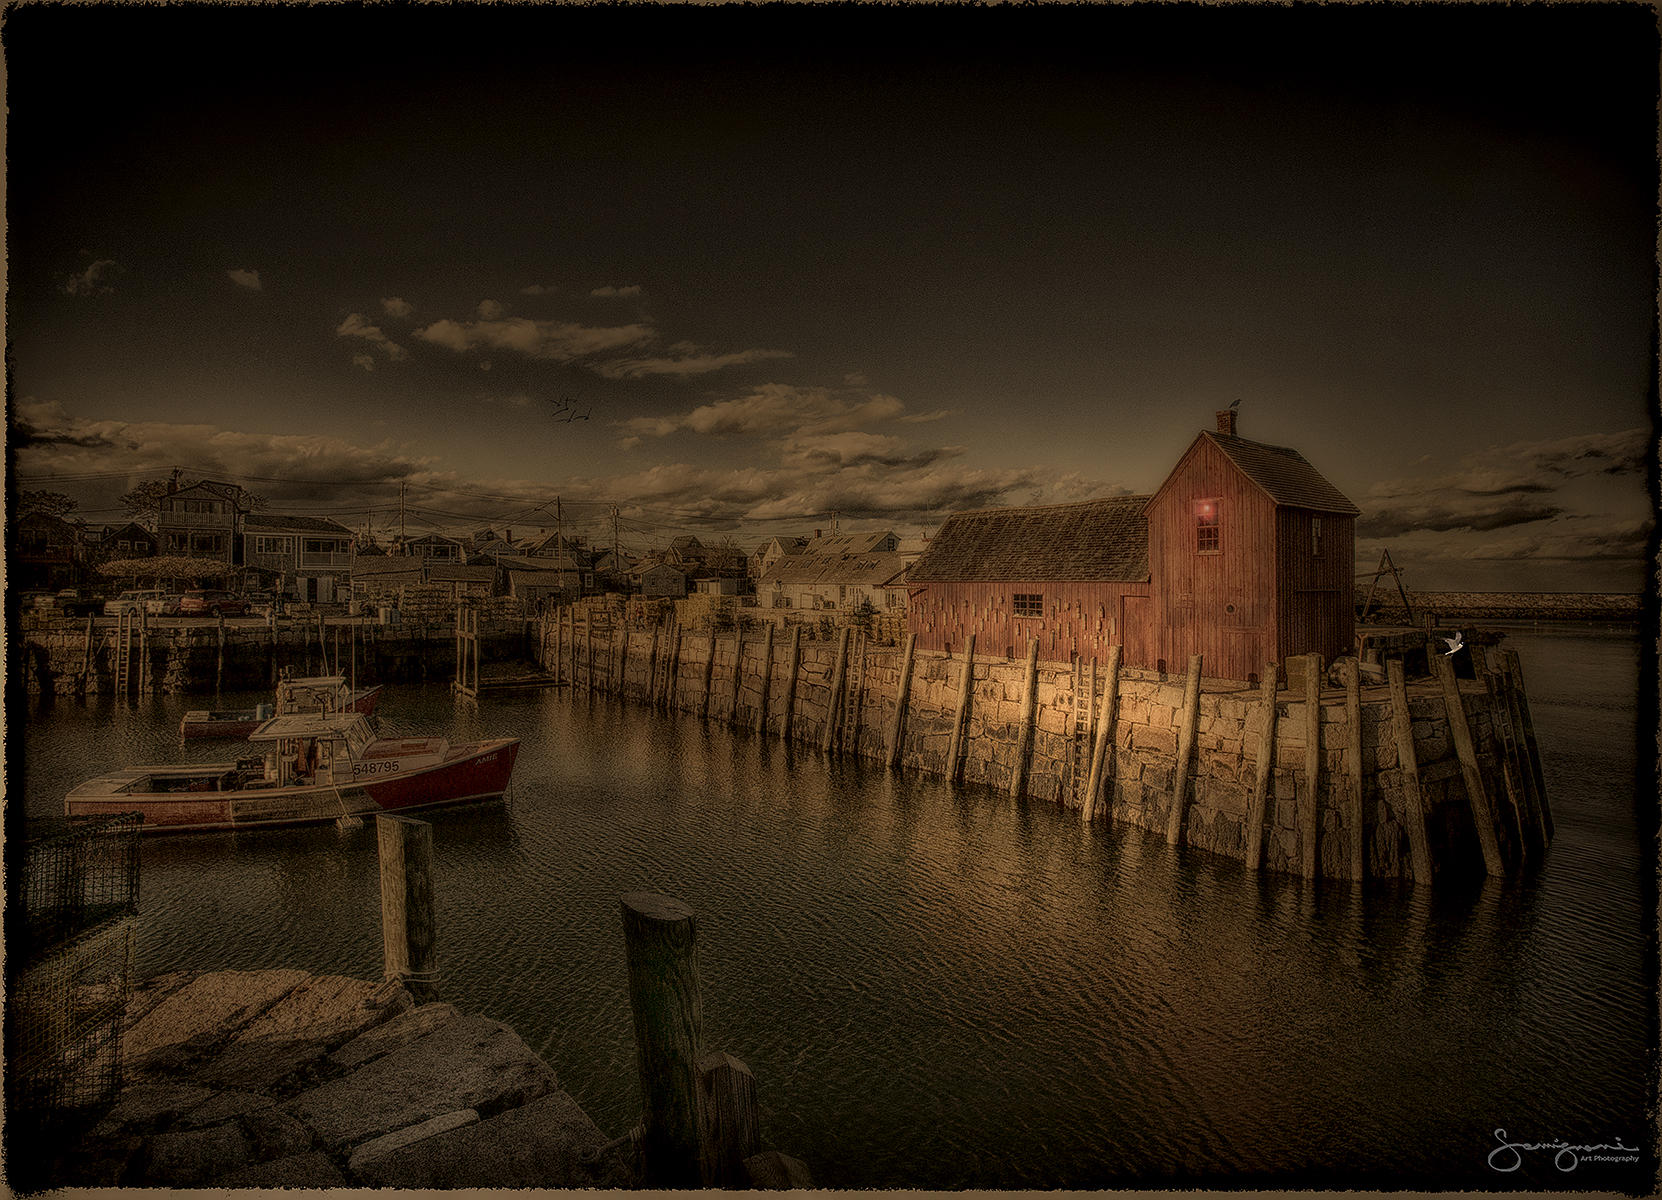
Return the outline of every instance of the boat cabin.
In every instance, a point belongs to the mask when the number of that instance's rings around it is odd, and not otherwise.
[[[249,736],[250,743],[267,743],[265,779],[279,787],[300,784],[340,784],[353,782],[355,761],[364,758],[375,736],[368,719],[359,713],[306,712],[282,715],[265,722]]]
[[[332,713],[346,708],[352,696],[345,677],[340,675],[287,677],[279,680],[276,691],[277,714],[289,714],[307,712]]]

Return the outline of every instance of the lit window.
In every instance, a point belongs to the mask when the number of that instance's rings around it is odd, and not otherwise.
[[[1215,499],[1203,499],[1195,502],[1196,533],[1196,551],[1202,554],[1215,554],[1220,552],[1219,502]]]
[[[1323,544],[1322,537],[1323,533],[1321,516],[1312,517],[1311,532],[1312,536],[1311,547],[1312,558],[1322,556]]]
[[[1013,609],[1013,615],[1017,617],[1041,617],[1043,609],[1042,594],[1031,593],[1027,594],[1017,593],[1012,595]]]

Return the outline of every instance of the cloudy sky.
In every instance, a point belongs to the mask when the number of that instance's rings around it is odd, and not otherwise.
[[[93,522],[121,519],[116,496],[170,468],[244,483],[280,509],[396,532],[401,483],[410,530],[552,527],[556,496],[567,527],[609,537],[614,504],[627,547],[644,550],[684,531],[743,543],[828,524],[922,534],[953,509],[1151,492],[1214,411],[1239,397],[1243,435],[1299,449],[1361,507],[1359,568],[1388,546],[1412,586],[1638,590],[1649,522],[1646,464],[1652,447],[1656,36],[1646,8],[1414,6],[1380,13],[1338,5],[1294,10],[1157,8],[445,10],[14,8],[7,14],[10,424],[13,485],[69,492]]]

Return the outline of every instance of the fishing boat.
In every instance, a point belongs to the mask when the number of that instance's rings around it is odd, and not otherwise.
[[[312,712],[272,717],[250,734],[249,742],[264,746],[264,753],[227,762],[129,767],[88,780],[66,794],[65,815],[78,818],[136,811],[144,816],[143,832],[232,830],[353,819],[380,813],[397,813],[499,799],[507,790],[520,743],[515,737],[451,744],[445,737],[378,736],[364,713]]]
[[[195,710],[187,712],[181,720],[180,730],[182,738],[247,738],[262,724],[273,717],[306,712],[355,712],[373,714],[382,685],[354,690],[343,675],[280,678],[276,692],[275,704],[262,704],[253,708],[221,711]]]

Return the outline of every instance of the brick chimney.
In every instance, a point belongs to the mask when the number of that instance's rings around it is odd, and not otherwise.
[[[1217,432],[1221,435],[1232,437],[1237,436],[1237,411],[1231,407],[1216,412]]]

